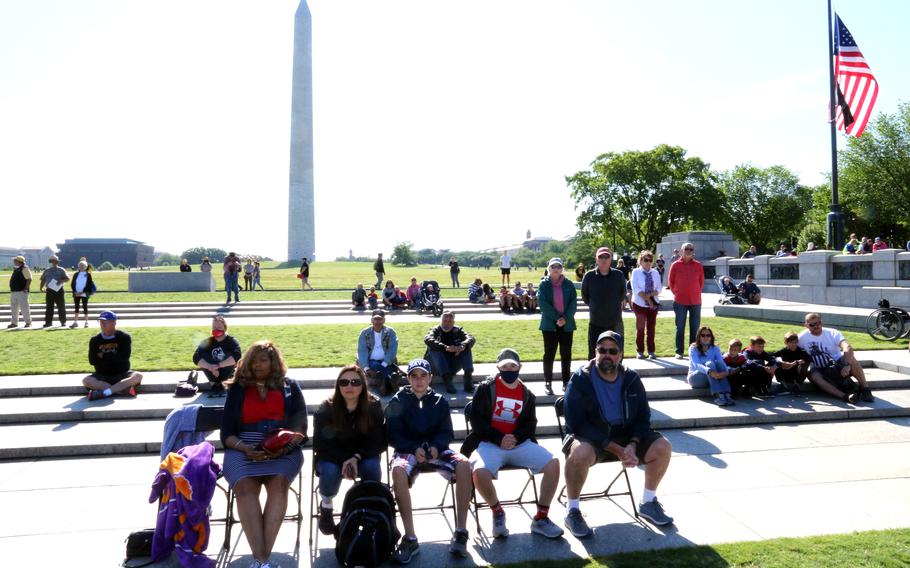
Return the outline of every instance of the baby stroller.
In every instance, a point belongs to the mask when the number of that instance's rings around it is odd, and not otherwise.
[[[738,285],[732,278],[726,275],[717,275],[714,279],[721,295],[718,302],[723,305],[729,305],[733,304],[737,305],[741,305],[746,303],[739,294]]]
[[[442,316],[444,306],[440,296],[440,288],[438,282],[434,280],[428,280],[422,282],[417,309],[418,313],[430,312],[436,317]]]

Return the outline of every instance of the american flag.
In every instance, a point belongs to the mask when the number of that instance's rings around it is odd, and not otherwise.
[[[835,27],[834,58],[837,93],[837,108],[835,118],[837,129],[857,137],[861,136],[870,118],[878,93],[878,85],[865,59],[851,34],[840,18],[835,14],[836,23]]]

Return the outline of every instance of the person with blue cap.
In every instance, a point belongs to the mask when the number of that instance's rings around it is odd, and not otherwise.
[[[651,427],[650,419],[651,415],[646,392],[641,379],[637,372],[622,365],[623,353],[623,339],[621,334],[608,330],[598,336],[596,344],[596,357],[575,371],[568,384],[564,405],[566,432],[563,449],[566,456],[565,477],[568,498],[565,525],[575,537],[582,538],[593,534],[580,511],[579,504],[581,492],[590,468],[595,464],[610,461],[619,461],[625,469],[645,465],[644,489],[638,509],[638,515],[659,526],[673,524],[673,518],[667,515],[656,497],[656,491],[670,463],[672,448],[670,442]]]
[[[420,471],[435,471],[449,481],[456,480],[456,527],[448,550],[455,556],[468,557],[467,543],[469,537],[466,525],[469,505],[472,493],[471,470],[467,457],[448,448],[454,438],[454,434],[449,405],[445,397],[431,389],[432,370],[426,359],[414,359],[407,365],[408,384],[393,396],[385,411],[388,441],[394,450],[391,465],[391,481],[405,532],[396,548],[393,558],[400,563],[408,563],[419,550],[413,519],[410,488]]]
[[[104,311],[99,314],[100,333],[91,338],[89,344],[89,363],[94,366],[95,372],[83,378],[83,384],[88,390],[88,400],[96,400],[120,394],[136,397],[136,388],[142,381],[142,374],[130,369],[131,344],[131,334],[116,329],[117,315],[112,311]]]

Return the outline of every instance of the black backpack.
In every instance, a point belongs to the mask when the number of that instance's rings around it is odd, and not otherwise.
[[[396,525],[395,502],[392,494],[387,486],[377,481],[359,481],[354,484],[345,496],[340,521],[337,527],[335,552],[338,562],[342,565],[348,567],[360,566],[375,567],[389,560],[400,535]]]

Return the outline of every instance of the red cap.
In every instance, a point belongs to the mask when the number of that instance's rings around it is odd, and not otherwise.
[[[610,255],[612,259],[612,254],[609,248],[607,247],[601,247],[596,250],[595,259],[603,254],[605,254]]]

